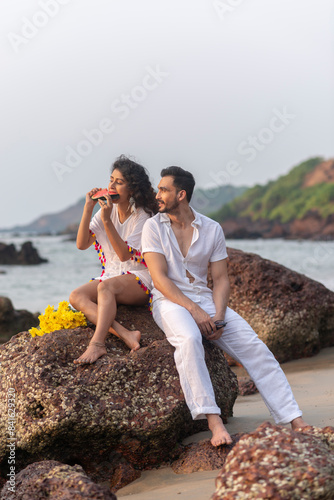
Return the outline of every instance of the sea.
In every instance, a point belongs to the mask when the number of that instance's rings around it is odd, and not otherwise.
[[[101,269],[97,254],[93,246],[84,251],[78,250],[74,241],[63,235],[49,236],[34,236],[22,234],[1,233],[0,242],[13,243],[18,250],[24,241],[31,241],[41,257],[48,259],[47,263],[32,266],[14,265],[0,265],[0,295],[10,298],[15,309],[25,309],[29,311],[42,313],[48,305],[58,306],[59,301],[68,300],[70,292],[77,287],[100,275]],[[287,240],[279,239],[267,239],[237,240],[227,239],[227,246],[256,254],[276,262],[305,275],[323,284],[330,290],[334,291],[334,241]]]

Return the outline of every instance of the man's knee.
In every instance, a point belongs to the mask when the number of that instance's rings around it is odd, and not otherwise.
[[[179,342],[179,346],[182,347],[183,352],[189,352],[189,354],[195,353],[203,350],[202,336],[199,334],[192,332],[187,332],[182,335],[183,336],[178,338]]]

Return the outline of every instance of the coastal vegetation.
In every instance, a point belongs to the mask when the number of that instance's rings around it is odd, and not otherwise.
[[[264,185],[257,185],[249,189],[229,203],[224,205],[218,210],[210,214],[213,219],[221,222],[230,219],[246,217],[252,221],[262,220],[275,221],[285,223],[302,218],[311,212],[316,213],[321,217],[325,218],[334,213],[334,161],[325,161],[320,157],[315,157],[303,162],[294,168],[287,174],[280,177],[276,181],[271,181]]]

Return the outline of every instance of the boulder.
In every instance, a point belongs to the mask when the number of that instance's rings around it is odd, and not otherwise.
[[[317,353],[322,348],[334,345],[334,293],[318,282],[267,259],[262,258],[256,254],[243,252],[239,250],[228,248],[228,271],[231,287],[229,306],[241,315],[252,327],[273,353],[279,362],[311,356]],[[209,285],[212,284],[209,272]]]
[[[11,301],[8,297],[0,296],[0,342],[5,342],[8,340],[14,335],[22,331],[30,329],[32,327],[36,327],[39,323],[38,317],[39,313],[32,313],[26,310],[15,310]]]
[[[321,429],[310,426],[302,429],[297,432],[265,422],[258,427],[254,432],[243,436],[226,457],[226,461],[216,481],[216,490],[211,500],[221,500],[236,498],[281,500],[286,499],[301,499],[305,500],[324,499],[333,499],[334,485],[334,427],[328,427]]]
[[[1,374],[0,385],[3,394],[8,394],[8,388],[15,389],[16,419],[16,463],[19,470],[30,463],[46,459],[81,465],[93,480],[110,480],[119,463],[127,463],[138,469],[155,466],[178,456],[182,450],[179,441],[189,435],[208,428],[206,420],[193,421],[185,403],[173,357],[174,350],[154,321],[146,308],[120,306],[118,318],[128,329],[135,326],[142,331],[141,349],[132,354],[119,338],[109,336],[106,343],[108,353],[92,365],[74,365],[72,361],[83,352],[93,334],[92,328],[80,328],[58,331],[33,339],[27,331],[14,336],[7,344],[0,347]],[[230,415],[238,392],[237,378],[230,369],[222,352],[213,345],[205,341],[207,363],[215,390],[217,402],[222,410],[222,417],[225,422]],[[0,470],[5,471],[8,465],[6,396],[0,402]]]
[[[18,252],[13,244],[7,244],[0,242],[0,265],[34,265],[43,263],[48,262],[48,260],[40,257],[37,250],[30,241],[28,241],[23,243],[20,250]]]
[[[220,469],[222,468],[226,460],[227,455],[244,434],[235,434],[231,436],[233,442],[229,445],[214,447],[209,440],[204,440],[185,446],[183,451],[179,458],[172,463],[171,467],[176,474],[186,474],[201,471],[210,471]]]
[[[48,460],[32,464],[16,475],[14,484],[15,490],[15,498],[9,481],[4,486],[1,493],[1,499],[6,500],[11,500],[14,498],[17,500],[44,500],[47,498],[51,498],[55,500],[79,500],[83,499],[106,500],[116,500],[116,496],[105,486],[98,485],[92,482],[79,465],[71,466],[55,461]]]

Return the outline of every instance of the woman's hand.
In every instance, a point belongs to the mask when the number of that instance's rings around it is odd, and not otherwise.
[[[101,219],[104,224],[110,222],[111,214],[113,209],[113,205],[111,195],[107,194],[104,196],[106,197],[106,201],[99,199],[98,201],[101,208]]]
[[[103,188],[94,188],[86,194],[86,197],[85,202],[87,206],[89,206],[94,207],[96,204],[98,200],[93,200],[92,197],[95,193],[102,189]]]

